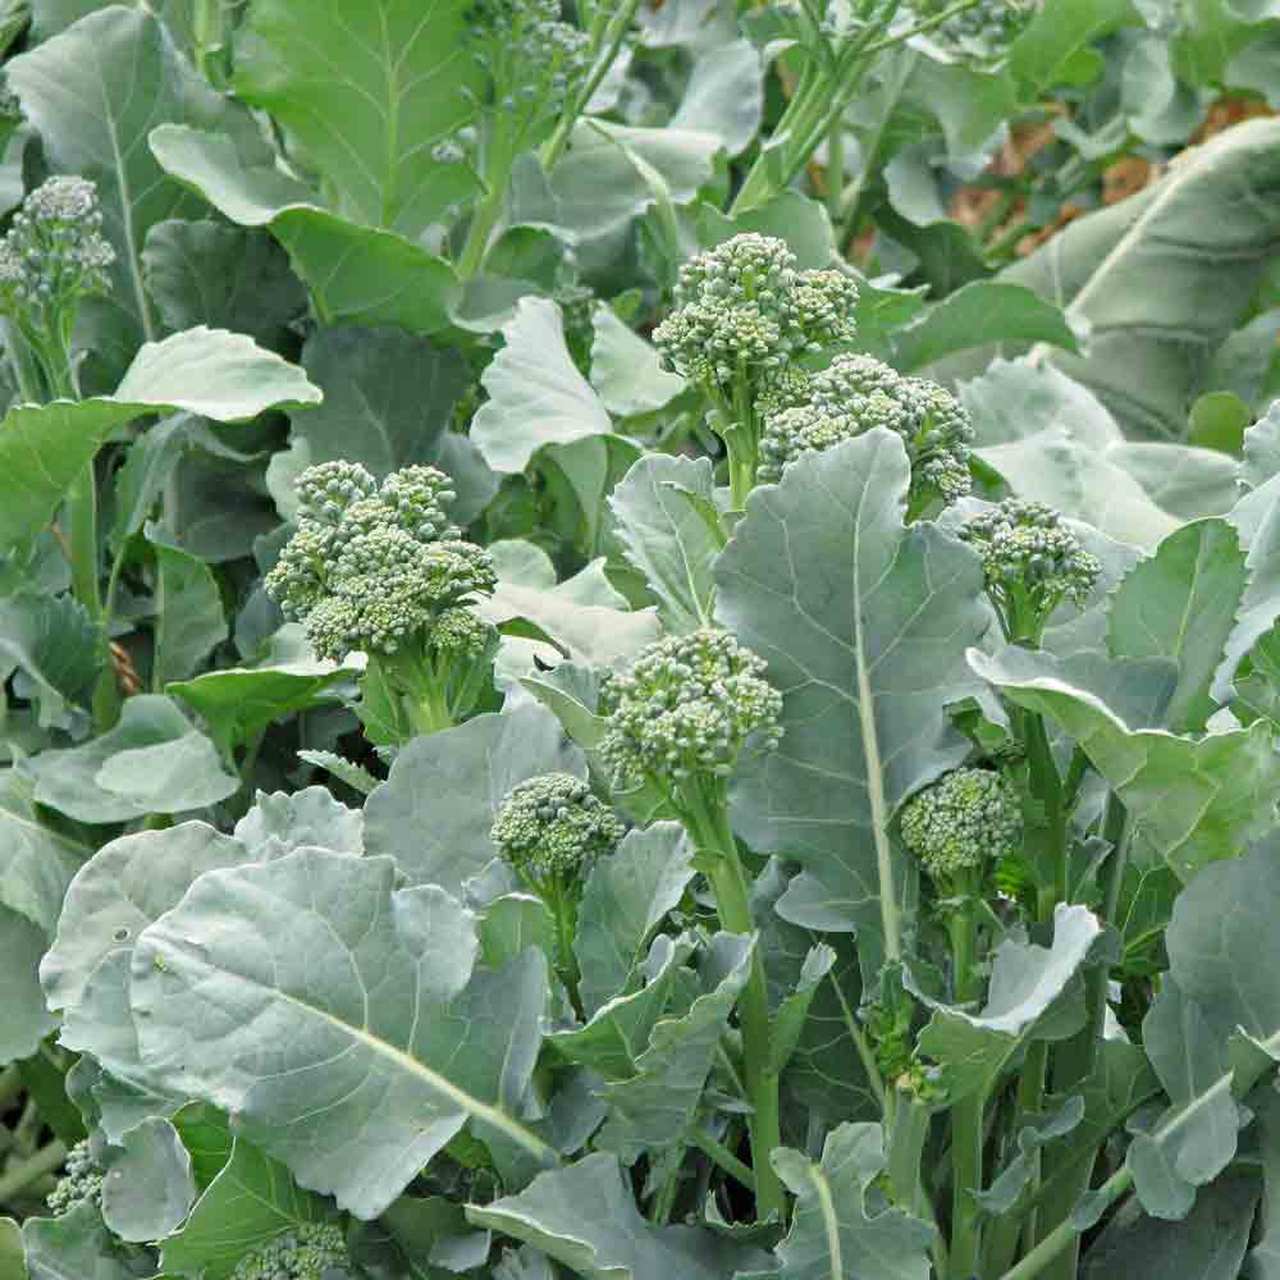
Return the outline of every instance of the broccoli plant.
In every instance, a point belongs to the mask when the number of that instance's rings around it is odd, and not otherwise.
[[[325,1223],[304,1223],[280,1234],[240,1258],[231,1273],[232,1280],[326,1280],[349,1275],[347,1250],[342,1230],[336,1225]]]
[[[965,522],[959,535],[976,550],[981,559],[987,592],[995,606],[1006,638],[1011,642],[1038,646],[1049,617],[1064,599],[1081,605],[1093,587],[1100,571],[1098,559],[1082,547],[1078,537],[1063,523],[1060,514],[1041,503],[1009,499]]]
[[[766,417],[760,448],[760,479],[777,480],[786,466],[805,453],[831,447],[877,426],[885,426],[902,437],[913,471],[907,514],[913,518],[932,505],[949,503],[970,492],[969,446],[974,433],[968,414],[948,390],[925,379],[904,377],[876,358],[860,355],[837,355],[828,368],[803,381],[791,392],[789,404]]]
[[[680,269],[673,310],[654,331],[654,340],[667,364],[698,386],[711,406],[711,424],[725,444],[732,501],[739,510],[756,479],[760,456],[762,400],[786,386],[801,358],[854,336],[857,286],[838,270],[796,270],[796,258],[782,239],[745,232],[688,261]]]
[[[104,1172],[92,1153],[90,1140],[85,1139],[75,1144],[67,1154],[64,1169],[58,1181],[46,1198],[47,1209],[53,1216],[61,1216],[82,1203],[100,1206]]]
[[[445,728],[465,717],[485,691],[497,642],[496,630],[472,611],[475,601],[492,591],[496,581],[490,557],[483,549],[462,539],[446,512],[455,495],[446,476],[434,468],[416,465],[391,474],[381,484],[361,465],[334,461],[310,468],[299,477],[297,528],[265,581],[266,588],[290,617],[300,620],[317,655],[340,661],[355,649],[368,655],[365,694],[388,711],[393,733],[401,738]]]
[[[715,897],[720,922],[728,932],[751,933],[750,882],[728,819],[728,781],[744,751],[767,752],[778,744],[781,698],[764,677],[765,663],[726,631],[706,627],[686,635],[666,638],[646,648],[627,672],[612,674],[603,692],[606,731],[599,745],[600,757],[622,788],[646,782],[666,800],[695,843]],[[755,958],[742,1004],[744,1081],[752,1110],[751,1127],[758,1206],[763,1217],[783,1210],[782,1187],[765,1156],[779,1141],[778,1082],[763,965]]]
[[[504,858],[547,905],[555,922],[558,969],[572,1001],[579,1010],[578,969],[573,944],[582,882],[596,859],[612,853],[623,833],[622,824],[609,807],[591,792],[588,782],[568,774],[554,773],[522,782],[507,795],[495,820],[490,836]]]

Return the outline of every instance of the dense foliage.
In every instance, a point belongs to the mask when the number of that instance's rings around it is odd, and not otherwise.
[[[633,0],[0,0],[0,1219],[0,1280],[556,1280],[1277,1280],[1280,1265],[1280,121],[1280,10],[1238,0]]]

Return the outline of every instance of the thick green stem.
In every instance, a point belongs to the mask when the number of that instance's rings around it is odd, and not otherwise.
[[[1078,1239],[1080,1232],[1069,1217],[1050,1233],[1013,1268],[1004,1273],[1000,1280],[1031,1280],[1044,1274],[1049,1266],[1054,1261]],[[1121,1168],[1106,1181],[1096,1194],[1100,1198],[1098,1203],[1105,1206],[1114,1203],[1132,1184],[1132,1176],[1126,1166]]]
[[[689,1134],[689,1143],[705,1154],[719,1167],[747,1189],[754,1192],[756,1188],[756,1182],[752,1170],[721,1143],[702,1130],[696,1127]]]
[[[960,1100],[952,1109],[952,1212],[950,1257],[953,1274],[965,1280],[976,1272],[981,1244],[977,1192],[982,1189],[985,1093],[981,1091]],[[957,1004],[965,1004],[978,997],[980,984],[974,972],[976,927],[972,911],[966,903],[949,917],[948,923],[951,945],[955,999]]]
[[[1097,1050],[1105,1028],[1107,984],[1111,975],[1107,966],[1099,963],[1085,975],[1087,1022],[1079,1033],[1055,1051],[1053,1087],[1063,1094],[1078,1085],[1092,1073],[1097,1060]],[[1047,1157],[1049,1193],[1039,1216],[1040,1231],[1047,1235],[1067,1219],[1092,1178],[1096,1155],[1076,1160],[1064,1168],[1052,1152]],[[1123,805],[1113,794],[1109,799],[1103,823],[1103,834],[1114,846],[1104,881],[1103,921],[1113,923],[1116,918],[1129,850],[1127,815]],[[1074,1280],[1077,1271],[1079,1240],[1077,1236],[1046,1269],[1047,1280]]]
[[[0,1204],[8,1203],[42,1178],[56,1171],[62,1165],[68,1150],[61,1141],[55,1141],[42,1148],[26,1159],[10,1167],[0,1178]]]
[[[431,684],[417,696],[406,696],[403,703],[415,735],[425,735],[439,732],[454,726],[454,720],[443,691]]]
[[[785,1191],[771,1163],[771,1153],[781,1145],[778,1075],[773,1062],[768,996],[763,966],[758,949],[754,952],[747,982],[738,1005],[743,1045],[744,1086],[752,1111],[749,1121],[758,1216],[761,1220],[776,1216],[780,1220],[786,1216]],[[714,893],[721,926],[728,932],[750,936],[754,931],[746,872],[739,857],[722,798],[694,807],[701,811],[689,813],[687,824],[696,846],[707,860],[707,874]]]
[[[551,910],[555,921],[556,941],[557,971],[564,985],[575,1012],[585,1022],[585,1013],[579,992],[580,972],[573,946],[577,914],[576,903],[571,892],[557,876],[547,887],[543,896]]]
[[[639,6],[639,0],[622,0],[610,18],[593,47],[594,60],[590,71],[563,111],[551,136],[543,146],[540,157],[544,170],[549,172],[560,158],[569,139],[574,125],[585,109],[617,58],[634,15]]]

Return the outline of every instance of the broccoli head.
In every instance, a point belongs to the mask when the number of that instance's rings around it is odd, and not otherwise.
[[[326,1273],[334,1271],[346,1276],[349,1257],[342,1230],[334,1224],[303,1223],[273,1238],[240,1259],[231,1274],[231,1280],[322,1280]]]
[[[53,1216],[61,1216],[86,1201],[96,1205],[101,1203],[101,1194],[104,1171],[93,1157],[89,1140],[82,1140],[74,1145],[67,1154],[63,1174],[46,1199],[47,1208]]]
[[[702,781],[714,781],[728,777],[749,740],[768,750],[780,740],[781,695],[764,679],[766,663],[725,631],[708,627],[683,635],[666,637],[644,648],[629,672],[610,675],[602,692],[607,731],[600,745],[601,755],[620,783],[653,782],[680,807],[679,794]]]
[[[623,833],[622,824],[610,808],[592,793],[587,782],[567,773],[553,773],[522,782],[508,794],[498,813],[490,835],[503,857],[535,886],[555,879],[574,881],[597,859],[612,852]]]
[[[756,233],[741,233],[682,265],[675,293],[675,308],[652,334],[665,364],[698,385],[714,410],[710,421],[725,441],[735,506],[740,507],[755,480],[762,406],[776,402],[777,389],[793,385],[796,360],[853,337],[858,289],[852,279],[835,270],[798,270],[795,257],[783,240]]]
[[[935,499],[947,504],[970,491],[969,455],[973,431],[967,412],[947,389],[927,380],[902,376],[885,363],[865,355],[838,355],[828,367],[791,392],[791,404],[767,416],[760,446],[760,479],[777,481],[788,464],[807,453],[826,449],[878,426],[888,427],[902,438],[911,464],[910,512],[915,515]]]
[[[975,5],[947,17],[928,33],[928,39],[950,57],[988,68],[1004,60],[1013,42],[1025,28],[1039,7],[1036,0],[979,0]],[[926,0],[913,6],[916,20],[924,20],[937,17],[948,7],[945,0]]]
[[[69,346],[82,297],[106,292],[109,286],[108,270],[117,258],[114,249],[102,233],[102,219],[95,184],[77,176],[61,175],[50,178],[26,197],[0,244],[0,310],[9,318],[26,355],[35,360],[50,397],[75,394]]]
[[[904,844],[934,880],[947,886],[1016,852],[1021,839],[1022,819],[1017,793],[999,773],[982,768],[963,768],[954,770],[912,798],[903,809],[900,826]]]
[[[429,719],[452,718],[465,689],[474,696],[478,662],[487,666],[498,641],[494,629],[470,612],[471,604],[493,591],[497,578],[488,552],[462,538],[446,512],[455,495],[446,476],[430,466],[411,466],[391,474],[380,485],[360,464],[338,461],[311,467],[299,477],[297,529],[264,582],[287,616],[300,620],[317,655],[340,661],[353,651],[366,652],[404,693],[436,703]]]
[[[959,530],[959,536],[973,547],[981,559],[987,591],[1000,616],[1007,637],[1011,642],[1039,644],[1046,621],[1064,598],[1082,605],[1095,583],[1101,568],[1098,559],[1084,549],[1075,533],[1063,523],[1060,514],[1041,503],[1009,499],[969,519]]]

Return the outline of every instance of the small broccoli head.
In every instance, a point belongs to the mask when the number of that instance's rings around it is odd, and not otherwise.
[[[674,798],[687,782],[727,778],[748,742],[770,750],[780,739],[781,696],[765,679],[766,662],[722,629],[703,628],[685,635],[665,637],[646,647],[628,672],[609,676],[602,692],[607,731],[599,747],[603,759],[623,786],[649,779]]]
[[[562,19],[559,0],[475,0],[469,13],[476,60],[494,76],[492,107],[506,115],[506,125],[514,131],[518,143],[524,141],[528,133],[560,113],[568,97],[575,91],[590,66],[590,40],[588,34]],[[493,53],[497,44],[499,57]]]
[[[951,15],[929,32],[928,39],[950,57],[984,67],[994,66],[1006,57],[1013,42],[1025,28],[1039,7],[1037,0],[980,0],[972,7]],[[946,0],[928,0],[915,6],[915,15],[920,18],[936,17],[947,7]]]
[[[82,297],[106,292],[109,286],[108,269],[117,258],[111,245],[102,234],[102,219],[95,184],[77,176],[61,175],[50,178],[27,196],[0,244],[0,298],[6,310],[39,335],[56,323],[56,318],[74,309]]]
[[[592,793],[587,782],[567,773],[555,773],[533,778],[515,787],[504,800],[490,833],[505,860],[534,885],[575,882],[597,858],[611,854],[623,834],[622,824],[610,808]]]
[[[493,591],[497,580],[491,558],[482,548],[460,539],[446,512],[455,495],[446,476],[432,467],[412,466],[389,476],[379,488],[371,475],[356,463],[330,462],[306,470],[297,482],[300,504],[297,529],[264,584],[288,616],[302,621],[317,655],[340,660],[353,650],[390,657],[422,639],[443,615]]]
[[[1097,559],[1084,549],[1075,533],[1063,523],[1060,514],[1043,504],[1010,498],[968,520],[959,531],[960,537],[971,545],[981,558],[987,591],[999,613],[1009,641],[1039,643],[1046,621],[1060,602],[1067,598],[1081,606],[1096,582],[1101,567]]]
[[[911,510],[918,511],[936,498],[946,504],[970,491],[969,446],[974,433],[967,413],[951,393],[928,380],[902,376],[885,363],[865,355],[838,355],[827,369],[813,376],[794,393],[792,403],[767,417],[760,447],[760,479],[776,482],[789,464],[807,453],[824,450],[880,425],[902,437],[911,465]]]
[[[240,1259],[231,1274],[231,1280],[320,1280],[330,1271],[346,1276],[349,1257],[342,1230],[334,1224],[303,1223],[273,1238]]]
[[[692,380],[729,395],[736,381],[746,378],[752,398],[765,392],[772,378],[798,356],[851,338],[855,330],[856,283],[838,271],[797,269],[795,256],[782,240],[756,233],[742,233],[691,259],[681,269],[675,295],[676,309],[654,330],[654,340],[666,364]]]
[[[1015,853],[1021,840],[1022,820],[1017,793],[998,772],[978,768],[956,769],[912,798],[903,810],[900,823],[903,842],[933,879],[945,885]]]
[[[47,1208],[52,1216],[62,1216],[84,1201],[100,1205],[104,1172],[92,1155],[89,1140],[82,1140],[74,1145],[67,1154],[63,1174],[46,1199]]]

